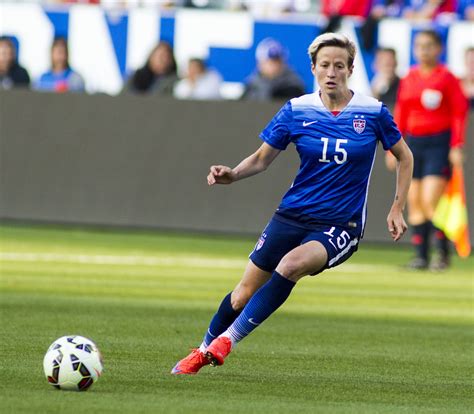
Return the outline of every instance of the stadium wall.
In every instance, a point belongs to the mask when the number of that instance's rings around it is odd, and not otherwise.
[[[258,134],[278,109],[280,104],[230,101],[226,102],[194,102],[155,97],[129,96],[112,97],[104,95],[42,94],[26,91],[0,92],[1,117],[0,122],[0,218],[66,223],[245,233],[256,234],[261,231],[297,172],[298,160],[294,150],[285,151],[265,173],[231,186],[208,187],[205,179],[210,165],[220,163],[233,166],[260,145]],[[372,176],[369,204],[369,218],[365,239],[371,241],[389,241],[385,220],[394,192],[394,177],[384,167],[383,154],[380,148]],[[466,178],[470,212],[470,228],[474,231],[474,181]],[[466,177],[473,177],[473,141],[468,139],[468,162],[466,166]],[[469,138],[474,136],[474,120],[471,112]]]

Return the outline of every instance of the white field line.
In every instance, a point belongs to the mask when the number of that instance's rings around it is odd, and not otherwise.
[[[152,257],[133,255],[100,255],[78,254],[48,253],[0,252],[0,261],[46,262],[52,262],[82,264],[105,265],[140,266],[172,266],[195,267],[217,267],[221,268],[238,267],[245,267],[247,261],[240,259],[216,259],[200,257]]]
[[[79,254],[51,253],[40,252],[36,253],[22,252],[0,252],[0,261],[9,262],[31,262],[85,264],[102,265],[143,266],[175,266],[199,268],[244,268],[247,263],[247,259],[220,259],[190,256],[188,257],[152,257],[133,255],[101,255]],[[351,272],[381,272],[383,266],[366,264],[344,264],[330,271],[353,273]]]

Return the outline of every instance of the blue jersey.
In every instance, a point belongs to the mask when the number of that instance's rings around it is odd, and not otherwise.
[[[375,159],[377,143],[381,142],[385,150],[390,149],[402,137],[385,105],[373,98],[355,93],[345,109],[335,116],[324,106],[318,92],[293,99],[286,103],[261,133],[261,139],[276,149],[285,150],[290,142],[294,144],[301,160],[300,169],[292,185],[283,198],[276,212],[301,222],[308,222],[332,224],[358,230],[362,235],[365,225],[369,180]]]

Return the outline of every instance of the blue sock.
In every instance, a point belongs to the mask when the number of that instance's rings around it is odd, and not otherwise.
[[[214,316],[210,323],[208,330],[205,335],[203,341],[204,347],[207,347],[214,339],[225,331],[234,321],[238,317],[242,310],[237,311],[232,308],[231,303],[231,292],[224,298],[220,305],[217,312]]]
[[[286,301],[296,283],[285,278],[275,271],[274,271],[271,279],[265,284],[254,294],[241,313],[227,330],[226,334],[229,335],[233,343],[238,342],[248,335],[258,326],[263,322]]]

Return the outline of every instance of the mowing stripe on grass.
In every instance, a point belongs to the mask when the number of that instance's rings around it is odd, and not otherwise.
[[[79,264],[108,265],[141,266],[170,266],[210,268],[239,268],[244,267],[247,263],[247,259],[225,259],[185,256],[162,257],[156,256],[150,257],[146,256],[128,255],[97,255],[75,254],[51,253],[41,252],[37,253],[27,252],[0,252],[0,261],[27,262],[55,262]],[[365,272],[381,272],[383,266],[366,264],[345,264],[341,267],[332,270],[337,271],[354,273]],[[391,268],[389,265],[384,268]]]

